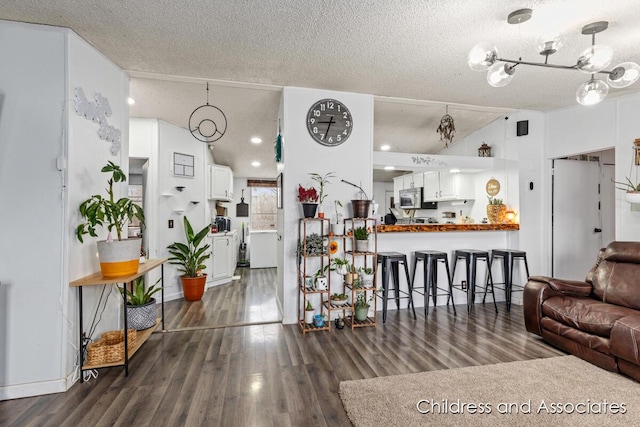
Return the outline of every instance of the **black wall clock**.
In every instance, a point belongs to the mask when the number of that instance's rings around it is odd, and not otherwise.
[[[351,114],[346,106],[339,101],[332,99],[322,99],[314,104],[310,109],[307,115],[307,128],[312,138],[317,142],[323,145],[330,146],[336,146],[341,144],[349,138],[353,128],[353,122]]]

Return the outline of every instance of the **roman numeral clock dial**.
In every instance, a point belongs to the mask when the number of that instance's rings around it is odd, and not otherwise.
[[[310,109],[307,115],[307,128],[312,138],[317,142],[326,146],[336,146],[345,142],[349,137],[352,131],[353,125],[351,114],[346,106],[339,101],[332,99],[324,99],[315,103]]]

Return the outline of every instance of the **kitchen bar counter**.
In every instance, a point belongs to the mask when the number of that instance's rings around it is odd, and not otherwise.
[[[439,232],[462,231],[512,231],[519,230],[519,224],[484,224],[480,223],[468,224],[431,224],[426,223],[422,224],[409,224],[381,225],[377,226],[377,233],[386,233],[409,232],[413,233],[418,232]]]

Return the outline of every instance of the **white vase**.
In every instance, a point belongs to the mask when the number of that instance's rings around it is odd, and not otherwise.
[[[368,274],[360,273],[360,278],[364,288],[369,288],[373,287],[374,275],[375,274]]]
[[[369,250],[369,241],[367,240],[360,240],[356,239],[355,242],[355,248],[356,252],[368,252]]]

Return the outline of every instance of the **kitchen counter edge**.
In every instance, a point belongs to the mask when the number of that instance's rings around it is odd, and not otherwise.
[[[440,232],[463,231],[515,231],[519,230],[519,224],[479,224],[410,224],[388,225],[377,225],[377,233],[415,232]]]

